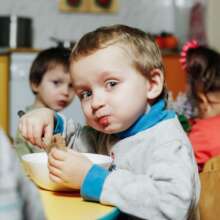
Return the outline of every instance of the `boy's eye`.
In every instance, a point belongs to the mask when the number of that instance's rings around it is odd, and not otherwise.
[[[108,81],[106,85],[107,85],[107,88],[111,88],[117,85],[119,83],[115,81]]]
[[[53,82],[52,80],[53,84],[57,86],[61,84],[61,81],[59,80],[53,80]]]
[[[84,100],[88,98],[92,95],[92,92],[90,91],[84,91],[80,93],[79,96],[80,100]]]

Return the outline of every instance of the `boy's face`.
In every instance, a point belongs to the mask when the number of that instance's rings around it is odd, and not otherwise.
[[[71,63],[71,75],[73,79],[74,90],[81,101],[81,105],[88,124],[95,129],[108,134],[120,132],[125,130],[131,126],[139,117],[142,114],[146,111],[147,103],[147,95],[149,87],[149,81],[132,66],[131,60],[124,50],[118,46],[108,46],[107,48],[98,50],[91,55],[83,57],[76,61]]]
[[[37,94],[35,103],[37,107],[48,107],[56,111],[60,111],[62,110],[70,104],[73,99],[75,94],[72,85],[70,74],[64,72],[64,67],[61,65],[57,65],[47,71],[43,77],[42,82],[38,85],[36,85],[32,84],[32,88]]]

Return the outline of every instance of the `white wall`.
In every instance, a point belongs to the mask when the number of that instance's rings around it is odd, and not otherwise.
[[[187,17],[187,11],[183,12],[189,5],[198,0],[118,0],[119,4],[119,12],[115,14],[100,14],[78,13],[66,13],[60,12],[58,8],[59,0],[20,0],[16,1],[12,0],[0,0],[0,15],[12,15],[27,16],[33,18],[34,40],[34,47],[39,48],[44,48],[55,44],[49,40],[51,36],[66,40],[76,40],[86,32],[92,30],[98,26],[116,23],[126,24],[135,26],[147,31],[155,33],[163,30],[173,32],[182,39],[186,37],[185,32],[188,18]],[[220,0],[203,0],[208,3],[207,18],[207,25],[208,41],[211,46],[220,50],[220,30],[219,25],[220,15],[219,11],[220,7]],[[178,5],[182,5],[178,14],[174,7]]]
[[[0,15],[12,15],[27,16],[33,18],[34,38],[34,47],[39,48],[43,48],[54,45],[49,38],[52,36],[67,40],[76,40],[84,33],[94,29],[99,26],[117,23],[127,24],[141,28],[146,31],[151,32],[159,32],[162,30],[174,32],[174,25],[173,0],[118,0],[119,4],[119,12],[115,14],[97,14],[75,13],[64,13],[59,11],[58,6],[59,0],[0,0]]]
[[[219,52],[220,50],[220,24],[219,26],[220,18],[220,12],[219,14],[220,8],[220,1],[218,0],[209,0],[208,2],[207,19],[207,32],[209,45],[218,50]]]

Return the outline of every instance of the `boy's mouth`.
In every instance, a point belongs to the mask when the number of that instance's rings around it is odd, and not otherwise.
[[[67,102],[65,101],[58,101],[58,105],[62,107],[65,107],[67,104]]]
[[[98,123],[102,126],[105,127],[109,125],[109,121],[108,116],[104,116],[98,119]]]

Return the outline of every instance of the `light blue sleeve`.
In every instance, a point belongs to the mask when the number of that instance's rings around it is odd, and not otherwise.
[[[81,188],[81,192],[80,192],[82,197],[87,200],[98,201],[100,201],[99,200],[105,180],[109,173],[109,171],[102,167],[95,164],[94,164],[89,171],[84,180]]]

